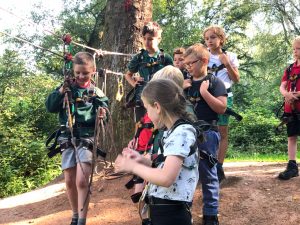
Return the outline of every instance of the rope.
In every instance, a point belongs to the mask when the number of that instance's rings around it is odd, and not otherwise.
[[[72,39],[72,43],[75,45],[88,49],[92,50],[98,53],[98,55],[113,55],[126,56],[131,57],[135,55],[133,54],[127,54],[119,52],[108,51],[100,49],[97,49],[80,43],[73,40]],[[30,24],[35,26],[39,26],[39,24],[32,22],[29,20],[25,18],[20,17],[12,12],[3,8],[0,5],[0,9],[14,16],[22,21],[26,21]],[[63,38],[52,31],[49,30],[44,28],[38,28],[40,29],[51,34],[60,39],[62,39]]]
[[[0,32],[0,33],[10,37],[26,43],[35,47],[49,52],[61,58],[64,58],[64,56],[50,50],[41,46],[34,44],[33,43],[26,40],[22,38],[8,34],[8,33],[1,31]]]

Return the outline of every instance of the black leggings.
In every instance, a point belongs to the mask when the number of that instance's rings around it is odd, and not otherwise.
[[[191,214],[186,204],[181,204],[179,205],[150,205],[150,216],[152,223],[152,225],[192,225],[192,221]]]

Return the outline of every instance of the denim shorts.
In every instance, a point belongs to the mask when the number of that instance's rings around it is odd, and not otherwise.
[[[82,163],[87,163],[91,164],[92,162],[93,156],[92,149],[90,149],[87,147],[82,145],[82,142],[79,142],[79,145],[77,145],[77,153],[75,150],[73,146],[72,145],[69,147],[65,149],[61,149],[62,153],[62,159],[61,164],[62,170],[64,170],[70,168],[75,167],[77,163],[81,162]],[[60,140],[59,138],[59,143],[62,144],[69,141],[68,139],[62,138]]]

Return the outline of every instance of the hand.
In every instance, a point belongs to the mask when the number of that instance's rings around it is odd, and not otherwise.
[[[224,53],[223,53],[219,55],[219,59],[221,62],[221,63],[225,65],[225,66],[230,64],[230,62],[228,56]]]
[[[132,170],[134,166],[137,163],[135,162],[134,161],[134,160],[127,158],[126,157],[122,155],[118,155],[118,156],[115,162],[115,171],[118,172],[132,172]]]
[[[135,86],[143,82],[144,80],[144,78],[140,76],[134,76],[133,79],[135,81],[134,86]]]
[[[295,97],[297,97],[298,100],[300,96],[300,91],[294,91],[296,92],[292,92]]]
[[[205,80],[203,81],[202,82],[200,88],[200,93],[202,96],[204,92],[205,93],[207,90],[208,92],[209,84],[209,80]]]
[[[296,92],[287,92],[284,97],[285,97],[285,102],[289,103],[289,104],[296,100],[298,100],[297,94],[294,93]]]
[[[137,139],[136,138],[132,138],[134,139],[130,140],[127,146],[127,148],[135,150],[133,149],[136,149],[137,145]]]
[[[191,79],[185,79],[183,83],[183,89],[184,89],[188,88],[192,86],[192,82]]]
[[[63,83],[61,87],[60,87],[58,91],[62,94],[64,94],[69,91],[70,91],[70,90],[69,86],[65,83]]]
[[[126,158],[134,160],[137,162],[141,163],[143,160],[143,156],[136,151],[132,149],[128,148],[124,148],[122,152],[122,155]]]
[[[99,114],[98,115],[99,119],[103,119],[106,118],[106,112],[105,108],[101,107],[99,107],[98,110],[99,110]]]

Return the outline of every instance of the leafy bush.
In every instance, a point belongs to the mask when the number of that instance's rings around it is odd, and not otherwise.
[[[10,80],[14,85],[7,88],[4,94],[0,110],[0,150],[1,154],[0,163],[0,186],[6,188],[1,188],[0,193],[0,197],[4,197],[24,192],[40,186],[48,182],[60,173],[59,162],[59,158],[51,159],[47,158],[44,142],[49,130],[53,130],[57,123],[56,116],[47,113],[44,104],[46,95],[57,85],[57,81],[51,78],[44,76],[35,76],[30,76],[17,78]]]
[[[278,134],[275,133],[275,128],[279,123],[279,121],[268,109],[256,106],[258,107],[247,109],[242,113],[243,119],[241,122],[238,122],[231,120],[230,129],[230,139],[229,141],[231,149],[239,151],[255,152],[264,153],[281,153],[286,152],[287,146],[287,138],[285,132]]]

